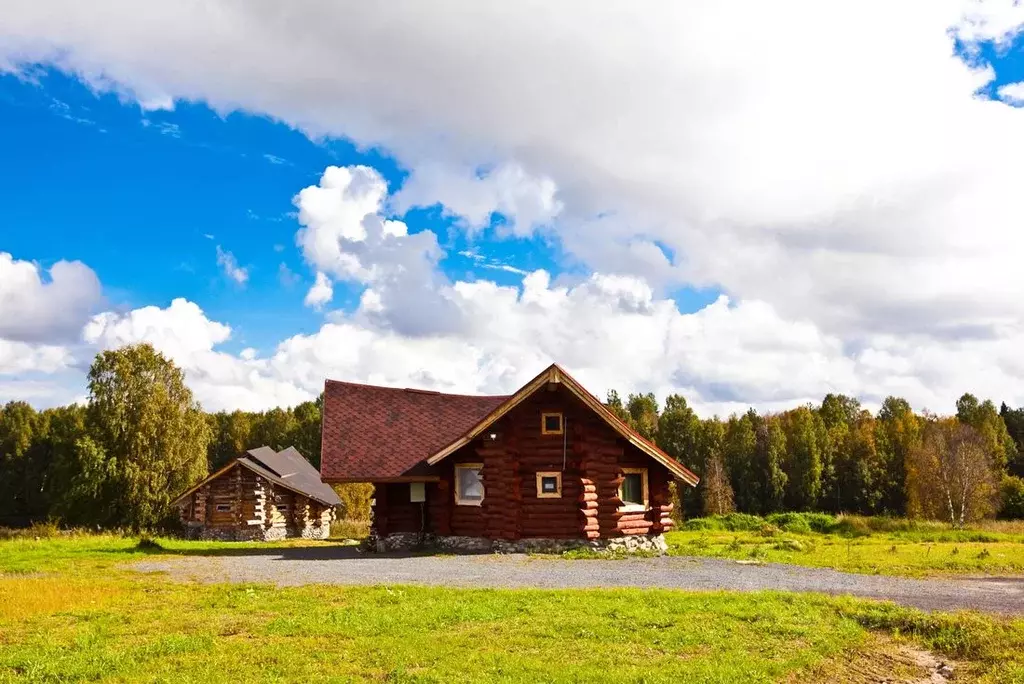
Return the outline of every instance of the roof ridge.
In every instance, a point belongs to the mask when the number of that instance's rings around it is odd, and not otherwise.
[[[419,393],[423,394],[438,395],[448,397],[456,397],[478,399],[502,399],[511,397],[511,394],[467,394],[443,392],[435,390],[410,387],[397,387],[347,381],[335,380],[329,378],[325,380],[325,385],[332,384],[363,388],[368,388],[400,392]]]

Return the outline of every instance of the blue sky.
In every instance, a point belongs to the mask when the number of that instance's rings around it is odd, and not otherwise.
[[[360,149],[342,137],[316,140],[267,117],[235,112],[222,116],[203,104],[178,102],[172,110],[146,111],[112,93],[98,94],[72,76],[39,67],[29,79],[0,74],[0,145],[4,150],[6,198],[0,206],[4,250],[47,267],[60,260],[81,260],[97,272],[110,308],[124,311],[147,305],[165,306],[177,296],[199,303],[211,318],[229,323],[236,332],[224,347],[236,351],[248,346],[267,352],[286,335],[315,332],[324,317],[301,304],[314,276],[295,244],[296,220],[292,197],[302,188],[316,184],[326,166],[369,165],[382,174],[392,190],[399,188],[407,174],[395,160],[379,149]],[[455,219],[435,207],[413,209],[402,216],[412,232],[433,230],[447,255],[442,268],[452,279],[486,278],[504,284],[517,284],[522,277],[514,272],[482,267],[462,252],[474,251],[491,262],[523,270],[545,269],[559,273],[557,252],[545,239],[495,239],[488,233],[469,239],[463,232],[449,230]],[[232,281],[217,263],[217,246],[232,254],[250,276],[244,286]],[[335,288],[333,308],[352,310],[363,287],[344,283]]]
[[[45,8],[28,3],[11,8],[0,28],[0,397],[51,405],[84,397],[84,372],[97,350],[140,341],[152,343],[182,367],[199,400],[211,408],[264,408],[314,397],[326,378],[464,392],[507,392],[556,360],[595,390],[682,392],[701,414],[783,409],[841,391],[874,406],[891,393],[941,413],[964,391],[1024,405],[1024,278],[1018,192],[1024,180],[1024,6],[1013,0],[910,2],[880,10],[870,3],[654,3],[642,14],[610,4],[486,7],[442,17],[427,4],[406,6],[400,23],[381,6],[314,3],[279,7],[226,3],[137,5],[126,0],[54,1]]]

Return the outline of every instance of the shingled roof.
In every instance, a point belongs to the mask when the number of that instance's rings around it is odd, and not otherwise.
[[[549,382],[562,383],[626,440],[664,466],[676,477],[695,487],[700,478],[627,425],[560,367],[553,364],[511,396],[467,396],[412,389],[398,389],[327,380],[324,394],[321,475],[324,481],[343,482],[396,481],[437,476],[433,466],[474,438],[531,394]]]
[[[337,506],[342,502],[335,491],[321,480],[320,474],[293,446],[277,453],[267,445],[247,451],[243,456],[233,460],[176,498],[173,503],[177,503],[205,484],[237,466],[245,467],[275,484],[319,502],[327,506]]]
[[[426,459],[464,434],[506,400],[508,396],[479,396],[459,395],[412,389],[391,388],[327,380],[325,385],[322,430],[322,454],[321,477],[326,481],[351,481],[362,482],[400,479],[434,474]]]

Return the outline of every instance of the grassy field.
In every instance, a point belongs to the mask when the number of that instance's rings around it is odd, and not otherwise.
[[[934,615],[870,602],[768,592],[745,594],[626,590],[461,590],[413,587],[306,587],[281,589],[256,585],[209,585],[174,583],[160,575],[141,575],[124,568],[125,563],[159,554],[233,554],[248,545],[159,540],[154,544],[120,536],[0,540],[0,681],[368,681],[437,682],[512,681],[671,682],[866,681],[912,673],[908,665],[890,657],[902,642],[917,644],[961,661],[958,681],[1024,681],[1024,621],[1006,621],[974,614]],[[325,543],[296,541],[284,545]]]
[[[1020,522],[993,522],[971,529],[954,529],[935,523],[879,518],[833,518],[816,514],[787,514],[775,517],[774,522],[751,516],[736,515],[690,521],[680,530],[667,534],[671,554],[707,556],[832,568],[850,572],[918,577],[964,575],[1024,575],[1024,525]],[[824,523],[812,527],[807,519]]]

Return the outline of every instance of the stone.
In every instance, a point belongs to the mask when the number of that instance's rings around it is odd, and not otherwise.
[[[489,539],[482,537],[422,535],[418,533],[394,533],[380,539],[372,530],[366,546],[378,552],[404,551],[427,549],[460,553],[490,553],[507,554],[528,553],[557,554],[576,549],[587,549],[597,552],[653,553],[664,554],[669,548],[662,534],[634,535],[595,540],[577,539],[528,538],[516,540]]]

